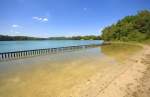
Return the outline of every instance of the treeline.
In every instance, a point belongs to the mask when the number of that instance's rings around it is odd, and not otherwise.
[[[100,40],[101,39],[100,36],[88,35],[90,36],[79,36],[65,37],[51,37],[48,39],[53,40]]]
[[[149,40],[150,38],[150,11],[146,10],[142,11],[133,16],[127,16],[123,18],[124,19],[118,21],[116,24],[112,24],[112,25],[105,28],[104,28],[102,32],[103,32],[102,36],[101,36],[103,40],[110,41],[117,41],[115,40],[124,41],[142,41]]]
[[[34,37],[20,36],[12,36],[4,35],[0,35],[0,41],[7,41],[20,40],[45,40],[45,38],[38,38]]]
[[[56,37],[42,38],[33,37],[23,36],[12,36],[4,35],[0,35],[0,41],[8,41],[21,40],[100,40],[101,39],[100,36],[88,35],[90,36],[80,36],[66,37]]]

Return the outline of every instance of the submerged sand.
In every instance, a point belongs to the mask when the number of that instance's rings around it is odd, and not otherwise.
[[[61,53],[57,55],[49,55],[41,57],[23,59],[19,60],[15,60],[8,62],[1,62],[0,65],[1,69],[0,70],[0,97],[149,97],[150,85],[150,74],[149,70],[150,66],[149,60],[150,56],[150,50],[148,46],[140,46],[128,44],[120,44],[116,43],[109,46],[104,46],[97,48],[65,53]]]
[[[95,97],[150,97],[150,47],[145,45],[141,45],[143,48],[143,50],[130,57],[126,62],[125,60],[125,64],[130,64],[130,66],[118,76],[102,91]]]

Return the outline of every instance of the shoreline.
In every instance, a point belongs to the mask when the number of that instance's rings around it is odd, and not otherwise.
[[[131,56],[126,60],[122,63],[119,65],[124,65],[116,68],[109,66],[111,67],[107,70],[102,72],[105,73],[101,75],[100,71],[86,81],[78,86],[75,86],[73,89],[71,96],[68,97],[150,97],[150,61],[149,63],[150,55],[150,47],[146,45],[140,44],[136,44],[143,47],[143,49],[135,54]],[[65,93],[59,96],[62,97],[66,97]],[[147,62],[147,66],[144,62],[142,61],[146,61]],[[76,91],[74,94],[73,91]],[[146,56],[149,55],[148,57]],[[127,42],[126,44],[128,44]],[[131,44],[130,42],[129,44]]]
[[[137,44],[140,45],[143,47],[143,50],[139,52],[135,55],[130,58],[126,63],[127,64],[131,64],[131,67],[129,67],[123,72],[118,76],[104,89],[96,96],[94,97],[150,97],[150,60],[150,46],[147,45]],[[116,41],[115,43],[117,43]]]
[[[26,97],[30,96],[35,97],[93,97],[149,97],[150,83],[150,68],[149,63],[150,51],[150,47],[145,45],[140,44],[141,48],[134,46],[126,46],[123,44],[119,45],[107,46],[106,47],[90,49],[86,51],[74,52],[70,52],[53,56],[45,56],[42,58],[48,62],[40,64],[42,63],[35,64],[33,60],[27,60],[32,62],[31,63],[30,67],[24,68],[25,65],[19,66],[20,62],[23,63],[27,61],[20,60],[17,65],[18,70],[23,66],[25,72],[19,72],[3,80],[1,84],[3,87],[0,91],[2,94],[0,97],[9,97],[5,95],[8,93],[5,89],[12,91],[10,95],[13,97],[19,96]],[[58,56],[59,56],[57,60],[53,60]],[[147,96],[137,96],[139,95],[149,95]],[[36,60],[43,61],[36,58],[34,59]],[[122,46],[125,46],[126,48],[122,48]],[[119,51],[121,48],[124,50]],[[119,54],[116,56],[116,52]],[[119,58],[121,58],[121,60],[116,59]],[[131,51],[126,51],[129,49]],[[111,50],[109,54],[109,50]],[[29,64],[30,62],[26,63]],[[113,52],[112,48],[113,46]],[[13,64],[10,65],[13,66]],[[135,48],[132,47],[137,47]],[[61,62],[61,67],[60,65]]]
[[[120,63],[120,66],[117,66],[117,70],[116,67],[116,66],[111,67],[107,70],[104,70],[102,75],[100,72],[98,72],[93,76],[92,77],[85,81],[85,83],[81,83],[80,85],[73,87],[73,91],[71,91],[71,95],[70,96],[66,96],[67,93],[64,93],[59,96],[62,97],[150,97],[148,96],[136,96],[136,93],[141,93],[137,91],[142,91],[139,89],[143,89],[142,83],[140,83],[144,76],[145,76],[144,72],[147,72],[147,67],[146,65],[142,63],[143,59],[149,52],[150,54],[150,47],[145,45],[139,44],[133,44],[134,45],[137,45],[142,46],[143,49],[132,55],[126,60],[124,62]],[[147,92],[150,90],[150,78],[148,81],[147,80],[149,78],[144,78],[148,83],[149,81],[149,84],[145,86],[149,89],[145,92]],[[143,93],[146,95],[150,95],[150,94],[147,94]],[[130,42],[129,45],[130,44],[133,45]],[[72,92],[77,91],[74,93]],[[125,43],[127,45],[128,43]],[[121,42],[116,42],[119,43]],[[138,87],[141,86],[140,88]],[[149,85],[149,88],[148,86]]]

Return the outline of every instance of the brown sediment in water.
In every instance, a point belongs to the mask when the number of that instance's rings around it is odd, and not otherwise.
[[[39,57],[31,59],[24,59],[12,61],[12,65],[16,67],[15,69],[10,69],[9,66],[3,67],[3,68],[10,72],[5,74],[5,70],[4,70],[0,76],[1,77],[0,82],[0,97],[56,97],[110,97],[112,96],[108,96],[111,90],[114,89],[112,93],[113,96],[114,93],[122,93],[120,92],[115,91],[114,86],[115,86],[117,90],[117,86],[116,85],[112,86],[111,84],[115,83],[116,79],[119,79],[124,73],[124,72],[128,71],[131,66],[132,68],[132,65],[127,63],[134,62],[132,61],[137,62],[135,60],[131,59],[130,58],[138,51],[140,51],[141,47],[137,46],[125,45],[120,44],[119,43],[118,48],[116,44],[111,44],[113,45],[108,45],[97,48],[89,49],[85,51],[79,51],[59,54],[59,55],[48,56]],[[7,65],[7,61],[6,63],[4,62],[2,66]],[[119,96],[115,96],[116,97],[124,97],[123,96]]]

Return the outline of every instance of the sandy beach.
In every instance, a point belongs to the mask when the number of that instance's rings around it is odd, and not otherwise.
[[[112,43],[115,45],[109,46],[103,46],[99,48],[94,48],[86,50],[81,51],[71,52],[50,56],[44,56],[41,60],[41,58],[24,59],[11,61],[11,66],[18,67],[12,70],[8,70],[11,74],[6,74],[2,72],[0,76],[1,77],[0,84],[0,97],[59,97],[150,97],[150,47],[145,45],[141,45],[136,47],[136,45],[128,45],[117,43]],[[7,70],[7,62],[1,64],[4,69]],[[47,61],[44,64],[43,61]]]
[[[96,97],[150,97],[150,47],[146,45],[141,45],[143,48],[144,49],[128,59],[125,63],[126,64],[130,64],[130,66],[119,75],[110,83],[103,89],[101,89],[101,90]]]
[[[80,93],[79,94],[74,96],[69,96],[72,97],[150,97],[150,47],[146,45],[137,44],[143,47],[143,49],[132,56],[131,56],[121,64],[124,66],[120,66],[118,69],[118,71],[112,71],[115,69],[113,68],[108,69],[108,71],[106,75],[102,75],[99,73],[91,78],[91,79],[86,82],[87,85],[83,85],[85,86],[84,89],[77,89],[77,88],[75,89],[80,91]],[[117,44],[116,42],[115,44]]]

